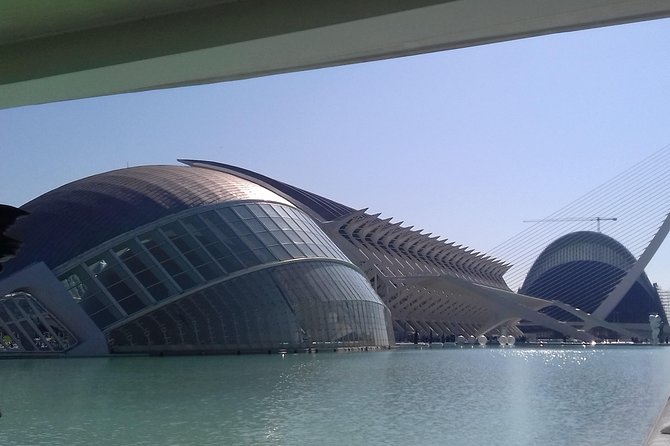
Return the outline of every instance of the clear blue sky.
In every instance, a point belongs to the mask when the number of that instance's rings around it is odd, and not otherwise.
[[[242,166],[326,196],[356,208],[366,208],[484,252],[526,228],[521,220],[545,216],[670,143],[670,20],[658,21],[561,34],[391,60],[209,85],[72,101],[0,111],[1,202],[18,206],[51,189],[84,176],[124,167],[145,164],[176,164],[176,158],[202,158]],[[670,240],[647,270],[652,280],[670,289]]]

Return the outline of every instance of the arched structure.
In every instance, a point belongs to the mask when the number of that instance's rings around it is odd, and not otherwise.
[[[10,232],[26,242],[18,256],[9,262],[0,282],[39,261],[44,264],[105,336],[112,352],[225,352],[264,351],[281,349],[389,346],[390,313],[360,271],[305,213],[272,191],[241,177],[209,169],[180,166],[144,166],[108,172],[77,181],[47,193],[22,207],[31,214],[18,222]],[[13,290],[6,290],[0,305],[11,300]],[[44,295],[33,295],[36,302],[49,297]]]
[[[507,334],[522,335],[515,325],[522,313],[531,318],[536,309],[549,304],[539,299],[509,299],[510,293],[502,277],[508,267],[504,262],[468,248],[409,227],[402,226],[402,222],[391,223],[391,218],[382,219],[379,214],[372,215],[250,170],[216,162],[200,160],[180,160],[188,165],[212,169],[240,176],[272,190],[310,215],[330,238],[365,274],[374,289],[391,311],[396,341],[412,340],[416,334],[425,340],[466,336]],[[512,302],[523,305],[523,309]]]
[[[561,302],[589,314],[596,313],[601,306],[636,262],[635,258],[621,243],[602,233],[589,231],[577,231],[559,238],[546,247],[536,260],[527,275],[519,293]],[[612,310],[606,314],[603,320],[620,326],[634,328],[636,324],[648,331],[648,319],[651,312],[661,315],[667,321],[658,293],[643,272]],[[581,318],[575,313],[566,312],[563,306],[554,305],[542,311],[563,322],[581,322]]]
[[[13,225],[8,235],[26,242],[0,275],[0,332],[11,339],[4,348],[34,352],[66,353],[76,346],[80,354],[116,352],[243,352],[317,348],[385,347],[395,342],[419,338],[442,340],[449,338],[524,334],[517,325],[521,319],[583,341],[595,340],[595,335],[584,331],[592,327],[621,332],[622,325],[639,325],[649,312],[663,312],[647,277],[642,277],[607,319],[588,314],[615,299],[603,299],[621,279],[640,265],[622,245],[603,234],[576,233],[552,243],[535,264],[520,294],[512,293],[503,278],[510,265],[490,256],[351,207],[246,169],[210,161],[182,160],[188,166],[145,166],[117,170],[78,180],[47,193],[21,207],[30,214]],[[579,276],[589,270],[589,285],[579,288]]]

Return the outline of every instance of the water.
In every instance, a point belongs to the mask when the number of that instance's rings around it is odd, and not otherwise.
[[[670,393],[670,347],[635,347],[605,348],[478,348],[400,349],[393,351],[362,353],[198,357],[25,360],[0,360],[0,445],[236,445],[513,445],[641,445]]]

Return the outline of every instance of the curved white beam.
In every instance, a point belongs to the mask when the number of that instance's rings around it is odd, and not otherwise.
[[[114,0],[62,0],[51,6],[47,1],[38,8],[23,0],[6,0],[0,4],[0,108],[171,87],[209,83],[452,49],[501,41],[670,16],[670,3],[664,0],[466,0],[239,0],[144,1]]]

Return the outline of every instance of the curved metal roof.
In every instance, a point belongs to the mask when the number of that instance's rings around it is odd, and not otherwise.
[[[181,166],[141,166],[107,172],[72,182],[47,193],[21,206],[29,215],[19,220],[7,233],[23,241],[23,245],[17,256],[5,264],[4,275],[35,262],[42,261],[52,268],[114,237],[156,220],[187,209],[205,205],[241,200],[265,200],[289,204],[287,200],[262,186],[230,174],[209,169]]]
[[[201,160],[194,160],[180,159],[179,161],[188,165],[214,169],[218,169],[222,171],[228,171],[242,175],[274,189],[306,207],[318,216],[323,221],[332,221],[355,212],[355,209],[314,193],[271,178],[253,171],[235,166],[211,161]]]

